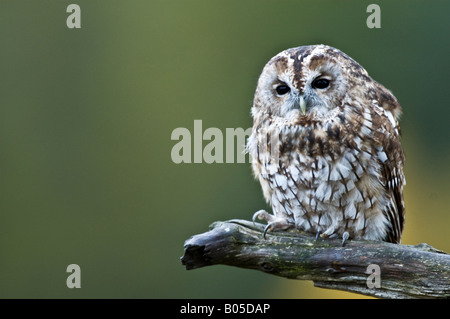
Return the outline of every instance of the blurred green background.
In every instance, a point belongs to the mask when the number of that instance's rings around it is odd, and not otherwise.
[[[369,29],[366,25],[368,1],[264,1],[260,0],[126,1],[64,1],[0,1],[0,136],[1,140],[0,217],[0,298],[344,298],[358,295],[314,288],[312,283],[269,276],[261,272],[221,266],[186,271],[180,262],[184,241],[192,235],[206,231],[213,221],[236,218],[249,219],[255,211],[266,207],[260,187],[252,177],[250,164],[175,164],[171,161],[172,131],[181,126],[192,131],[195,118],[203,120],[203,128],[249,128],[252,124],[249,112],[257,79],[267,60],[283,49],[302,45],[323,43],[337,47],[361,63],[373,77],[392,90],[405,109],[401,123],[407,162],[406,168],[407,184],[405,191],[407,215],[403,244],[425,243],[450,252],[449,213],[450,177],[448,75],[450,68],[450,1],[377,1],[381,8],[381,29]],[[66,8],[71,2],[81,6],[81,29],[68,29]],[[81,289],[68,289],[66,267],[73,262],[81,267]]]

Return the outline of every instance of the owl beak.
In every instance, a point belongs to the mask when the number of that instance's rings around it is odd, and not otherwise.
[[[300,96],[300,108],[303,115],[306,115],[306,103],[303,97],[304,96]]]

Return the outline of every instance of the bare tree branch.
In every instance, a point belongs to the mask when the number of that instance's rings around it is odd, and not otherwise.
[[[267,240],[262,235],[264,225],[243,220],[231,220],[229,221],[212,223],[210,231],[193,236],[185,242],[185,252],[181,260],[188,270],[213,265],[220,264],[259,270],[270,274],[293,279],[312,280],[317,287],[343,290],[383,298],[450,298],[450,255],[424,244],[414,246],[393,244],[384,242],[351,240],[342,247],[340,240],[328,239],[317,239],[301,232],[272,232],[267,234]],[[369,288],[368,281],[372,282],[372,271],[367,267],[372,264],[379,265],[380,271],[381,288]]]

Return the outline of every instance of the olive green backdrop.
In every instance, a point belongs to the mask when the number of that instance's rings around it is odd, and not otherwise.
[[[381,8],[381,29],[369,29],[366,25],[368,1],[263,1],[259,0],[125,1],[48,1],[5,1],[0,1],[0,298],[286,298],[353,297],[358,296],[315,288],[311,283],[273,277],[260,272],[222,266],[186,271],[180,262],[184,241],[194,234],[206,231],[212,221],[236,218],[249,219],[255,211],[266,207],[259,185],[252,177],[249,164],[173,164],[171,132],[181,126],[193,131],[194,120],[201,119],[204,128],[249,128],[252,124],[249,112],[257,79],[266,61],[284,48],[322,43],[337,47],[361,63],[374,78],[392,90],[405,108],[401,123],[407,162],[407,185],[405,191],[407,215],[403,244],[425,243],[450,252],[449,213],[449,142],[450,2],[443,1],[377,1]],[[66,8],[71,2],[81,6],[81,29],[68,29]],[[81,266],[81,289],[68,289],[66,267],[73,263]]]

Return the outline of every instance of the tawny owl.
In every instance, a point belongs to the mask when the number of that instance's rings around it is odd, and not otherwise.
[[[405,158],[400,141],[400,130],[397,120],[401,112],[401,106],[391,92],[370,77],[363,67],[340,50],[324,45],[313,45],[288,49],[275,56],[266,64],[258,81],[251,112],[254,122],[253,128],[247,144],[247,149],[251,156],[254,174],[261,184],[266,200],[271,203],[273,215],[262,210],[255,213],[253,219],[262,219],[268,222],[264,232],[293,227],[322,237],[341,238],[344,243],[347,238],[378,240],[399,243],[404,225],[404,203],[402,191],[405,183],[403,168]]]

